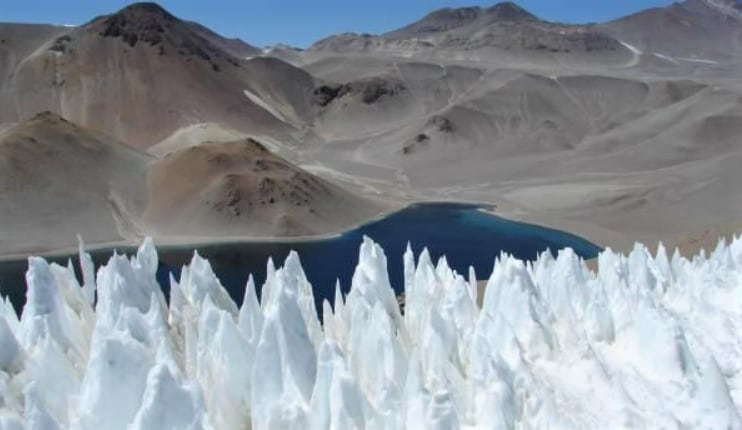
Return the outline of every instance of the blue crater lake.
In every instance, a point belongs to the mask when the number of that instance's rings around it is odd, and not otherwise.
[[[197,246],[198,253],[209,260],[215,272],[236,302],[241,304],[248,275],[252,273],[259,289],[265,278],[267,259],[272,257],[278,268],[292,249],[298,252],[305,272],[314,289],[316,303],[320,308],[323,298],[332,301],[336,279],[340,280],[342,289],[347,292],[358,258],[358,251],[364,235],[368,236],[383,247],[386,254],[392,287],[400,294],[403,287],[403,254],[409,241],[416,258],[425,246],[435,261],[444,254],[453,269],[467,277],[469,266],[473,266],[480,280],[489,277],[496,257],[503,251],[525,260],[533,260],[540,253],[548,249],[553,252],[566,247],[572,247],[577,254],[586,259],[595,257],[602,250],[588,241],[572,234],[535,225],[507,220],[484,212],[479,205],[451,203],[420,203],[411,206],[333,238],[305,241],[279,241],[218,244]],[[0,262],[0,290],[4,296],[8,295],[18,309],[25,300],[25,280],[26,260]],[[167,294],[169,287],[169,274],[179,277],[181,267],[190,261],[194,247],[158,247],[160,262],[157,278]],[[96,266],[104,264],[111,255],[112,249],[91,251]],[[50,257],[46,259],[65,265],[70,257],[77,267],[77,255]],[[119,248],[119,252],[134,253],[134,248]]]

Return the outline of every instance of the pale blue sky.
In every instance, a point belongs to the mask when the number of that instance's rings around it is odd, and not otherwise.
[[[346,31],[374,33],[380,33],[400,27],[416,20],[431,11],[444,7],[483,6],[494,5],[497,1],[455,0],[234,0],[204,1],[163,0],[158,3],[180,18],[196,21],[226,36],[240,38],[249,43],[260,46],[281,42],[302,47],[329,35]],[[98,15],[111,13],[132,2],[116,0],[0,0],[0,22],[25,22],[67,24],[81,24]],[[544,19],[576,23],[605,21],[647,8],[672,4],[667,0],[523,0],[516,3]]]

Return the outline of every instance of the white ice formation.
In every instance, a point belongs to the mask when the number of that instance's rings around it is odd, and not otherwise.
[[[347,297],[337,289],[333,304],[324,302],[322,324],[315,311],[313,293],[296,254],[291,254],[280,269],[271,265],[259,302],[252,280],[238,309],[205,261],[196,254],[178,282],[173,281],[168,304],[155,279],[158,258],[152,242],[147,239],[134,257],[115,255],[95,275],[90,258],[80,251],[84,285],[78,283],[71,267],[60,267],[39,258],[29,258],[27,303],[19,320],[7,299],[0,302],[0,430],[279,429],[616,429],[621,428],[742,429],[742,239],[720,245],[709,258],[702,253],[691,261],[660,249],[655,257],[639,244],[627,257],[608,251],[601,253],[596,275],[568,248],[554,258],[546,252],[532,265],[503,254],[496,262],[479,307],[473,270],[465,278],[451,270],[443,258],[434,265],[426,251],[414,262],[411,251],[404,254],[406,305],[402,314],[389,283],[384,251],[366,238]]]

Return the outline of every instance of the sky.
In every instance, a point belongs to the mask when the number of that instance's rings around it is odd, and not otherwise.
[[[352,32],[378,34],[395,29],[415,21],[431,11],[444,7],[491,6],[498,1],[456,0],[211,0],[160,0],[159,4],[180,18],[198,22],[227,37],[238,37],[255,46],[265,46],[283,42],[298,47],[305,47],[326,36],[343,32]],[[0,0],[0,22],[23,22],[80,25],[99,15],[113,13],[132,1],[109,0],[66,0],[62,2],[47,0]],[[600,22],[620,17],[646,8],[669,5],[671,0],[520,0],[515,3],[544,19],[570,23]]]

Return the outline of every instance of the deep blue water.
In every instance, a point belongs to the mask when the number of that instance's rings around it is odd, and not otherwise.
[[[307,277],[312,284],[318,307],[324,298],[332,299],[336,279],[340,280],[342,289],[347,292],[358,258],[358,250],[365,234],[381,245],[386,253],[392,285],[398,293],[402,291],[403,267],[402,256],[409,241],[416,258],[425,246],[429,249],[434,262],[442,255],[446,255],[450,266],[467,277],[469,265],[474,267],[479,279],[487,279],[491,272],[495,258],[503,251],[522,259],[532,260],[547,248],[554,252],[565,247],[571,247],[583,258],[595,257],[601,249],[584,239],[565,232],[508,220],[482,212],[480,206],[449,203],[424,203],[411,206],[335,238],[300,242],[295,241],[204,245],[197,247],[198,253],[209,260],[215,272],[237,303],[241,303],[248,275],[252,273],[259,288],[264,280],[268,258],[272,257],[278,268],[292,249],[298,252]],[[25,261],[0,262],[0,291],[10,297],[17,308],[25,301]],[[178,278],[181,266],[190,261],[194,247],[158,248],[160,259],[158,278],[164,290],[168,291],[168,277],[171,272]],[[111,254],[111,249],[92,252],[95,265],[105,263]],[[59,263],[66,263],[70,256],[48,258]],[[124,252],[133,252],[133,249],[119,249]],[[77,264],[76,256],[71,256],[73,263]]]

